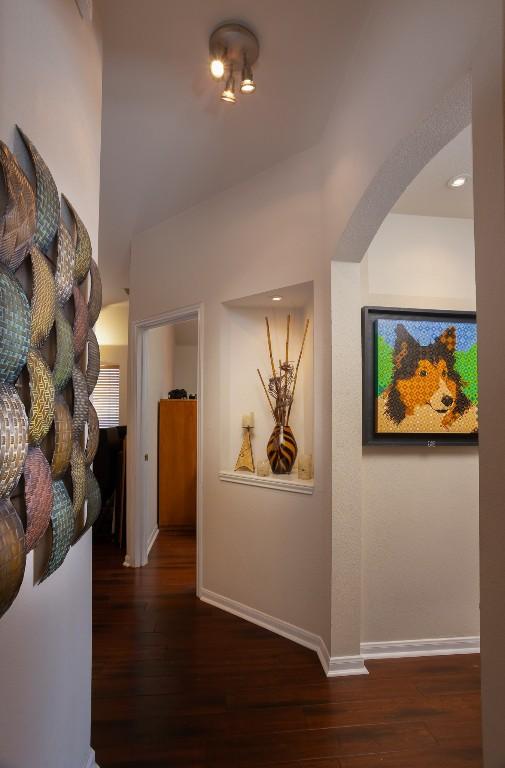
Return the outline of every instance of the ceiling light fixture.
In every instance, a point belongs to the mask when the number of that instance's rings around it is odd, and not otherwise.
[[[225,88],[221,95],[221,100],[235,104],[236,98],[234,76],[234,72],[241,72],[240,91],[245,94],[253,93],[256,89],[252,68],[258,59],[259,51],[259,41],[253,32],[243,25],[235,23],[225,23],[216,28],[209,39],[210,69],[213,78],[220,81],[226,73],[227,77]]]
[[[273,298],[272,296],[272,301],[278,302],[282,300],[283,297],[281,296],[274,296]]]
[[[447,184],[449,188],[454,189],[458,189],[463,187],[466,185],[470,178],[468,174],[459,174],[454,176],[448,180]]]

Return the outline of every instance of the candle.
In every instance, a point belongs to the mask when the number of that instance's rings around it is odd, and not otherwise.
[[[311,480],[313,477],[313,464],[312,455],[308,454],[300,454],[298,458],[298,475],[299,479],[306,480]]]
[[[243,414],[242,419],[242,427],[245,428],[253,428],[254,426],[254,414],[255,413],[251,412],[249,413]]]
[[[257,472],[258,476],[260,476],[264,477],[269,476],[270,472],[270,466],[269,462],[266,458],[265,460],[260,461],[257,468]]]

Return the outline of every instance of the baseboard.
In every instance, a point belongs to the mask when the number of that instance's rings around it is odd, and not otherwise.
[[[378,642],[374,643],[370,642],[362,643],[360,648],[362,659],[376,659],[399,658],[479,653],[480,649],[480,638],[476,636],[464,637],[441,638],[400,641]]]
[[[148,540],[146,550],[146,556],[148,557],[151,549],[154,544],[159,533],[159,528],[155,527],[152,532]]]
[[[99,768],[95,761],[95,752],[90,746],[89,754],[86,762],[83,768]]]
[[[346,657],[330,657],[326,645],[321,637],[290,623],[272,616],[241,603],[204,588],[202,588],[199,596],[202,601],[224,610],[316,652],[326,675],[330,677],[361,674],[368,674],[360,656]]]

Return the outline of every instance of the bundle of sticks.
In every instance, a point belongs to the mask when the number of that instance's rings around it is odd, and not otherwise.
[[[309,319],[306,320],[300,351],[296,365],[289,361],[289,350],[291,317],[288,313],[284,362],[280,358],[278,369],[276,369],[273,356],[269,320],[265,317],[268,345],[272,375],[268,380],[268,388],[259,369],[257,371],[270,408],[276,424],[280,426],[288,426],[298,377],[299,368],[309,327]]]

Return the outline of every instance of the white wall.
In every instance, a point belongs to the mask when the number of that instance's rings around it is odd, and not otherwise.
[[[344,308],[350,292],[357,305],[361,294],[359,269],[354,266],[361,260],[382,221],[405,188],[431,157],[470,122],[472,107],[467,75],[485,60],[489,69],[478,85],[484,95],[491,73],[488,55],[488,46],[500,47],[496,30],[501,28],[501,0],[478,3],[468,0],[456,3],[447,0],[390,0],[372,5],[372,10],[355,48],[353,60],[326,127],[320,147],[324,171],[324,240],[327,257],[349,262],[334,279],[334,288]],[[360,395],[346,386],[347,367],[356,365],[351,353],[360,343],[360,323],[334,308],[333,326],[336,333],[345,327],[350,342],[342,358],[334,359],[333,398],[332,608],[332,654],[358,654],[361,635],[361,452]],[[474,153],[474,164],[479,164],[479,155]],[[488,109],[483,101],[478,109]],[[345,413],[339,406],[345,401]]]
[[[203,413],[204,417],[203,476],[203,588],[223,595],[320,635],[329,643],[330,535],[330,396],[329,263],[321,263],[320,173],[318,155],[309,151],[138,236],[132,246],[130,312],[132,320],[143,319],[156,313],[204,303]],[[219,480],[221,425],[230,405],[223,395],[220,362],[223,358],[223,302],[288,285],[314,281],[314,400],[322,404],[315,413],[314,444],[316,487],[313,497],[225,483]],[[252,365],[251,380],[257,375]]]
[[[197,345],[185,345],[175,344],[174,353],[174,375],[173,386],[177,389],[185,389],[190,394],[197,394],[198,356],[198,349]]]
[[[61,569],[40,586],[33,586],[33,554],[29,555],[22,590],[13,605],[0,621],[0,678],[2,682],[2,705],[0,709],[0,764],[6,768],[84,768],[88,764],[90,739],[91,657],[91,536],[89,532],[71,551]],[[68,0],[1,0],[0,9],[0,135],[5,142],[17,149],[19,144],[14,127],[18,122],[35,143],[52,171],[59,189],[73,201],[90,233],[96,259],[97,254],[101,93],[101,45],[97,31],[81,19],[76,5]]]
[[[422,447],[364,447],[362,461],[363,583],[362,642],[479,635],[478,488],[478,449],[474,447],[444,447],[433,450]],[[361,302],[351,310],[358,314],[361,305],[475,310],[475,278],[473,220],[391,214],[386,219],[373,241],[361,266]]]
[[[117,346],[128,346],[128,330],[129,302],[125,301],[104,306],[98,319],[95,328],[95,332],[100,345]]]
[[[150,542],[158,526],[158,411],[159,399],[168,397],[168,392],[174,387],[174,328],[170,324],[147,330],[145,337],[143,366],[145,377],[145,391],[143,401],[143,417],[144,433],[142,437],[141,450],[142,454],[147,454],[145,497],[146,542]]]

